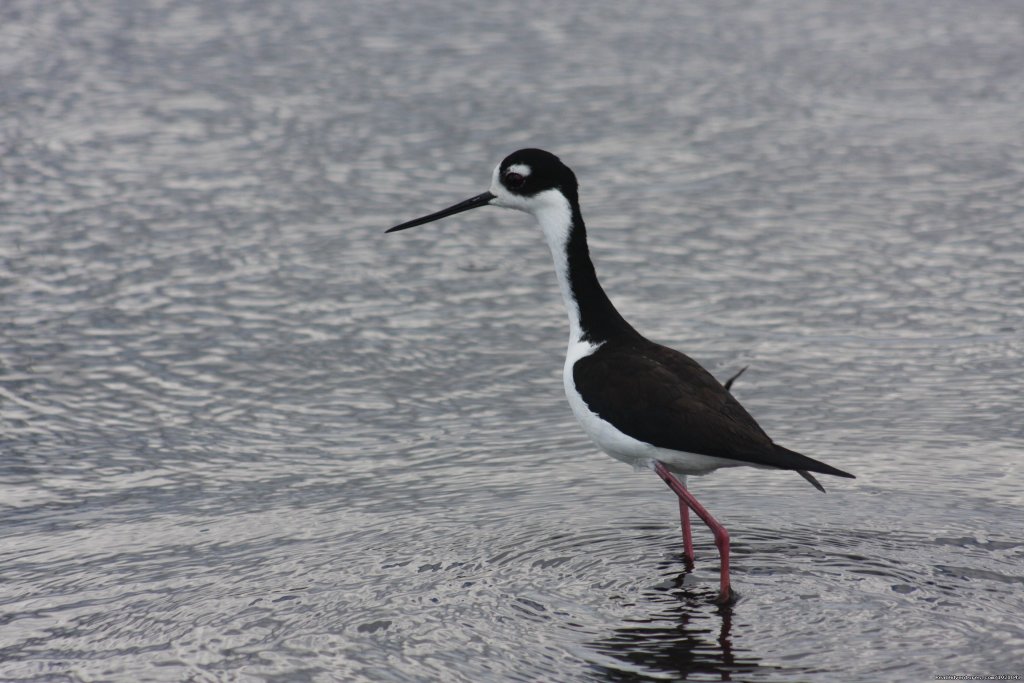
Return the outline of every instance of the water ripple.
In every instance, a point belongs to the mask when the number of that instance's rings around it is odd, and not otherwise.
[[[0,679],[21,680],[816,680],[868,681],[1011,672],[1023,659],[1020,520],[1023,426],[1019,416],[1024,191],[1018,16],[999,3],[911,2],[868,6],[828,3],[543,3],[430,5],[102,0],[82,5],[8,0],[0,12],[0,221],[0,418],[3,422]],[[483,190],[495,160],[524,145],[554,148],[577,170],[595,262],[616,305],[649,336],[685,350],[722,378],[750,365],[734,391],[778,441],[858,474],[821,496],[793,474],[738,470],[691,482],[695,492],[733,532],[736,605],[716,607],[717,558],[709,533],[697,529],[697,565],[685,568],[672,496],[650,473],[632,475],[585,443],[560,395],[565,321],[544,243],[521,215],[487,210],[385,238],[386,226]]]

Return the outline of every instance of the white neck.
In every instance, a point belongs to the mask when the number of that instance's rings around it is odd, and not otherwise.
[[[570,332],[570,344],[582,339],[582,330],[580,308],[573,295],[570,279],[567,247],[572,228],[572,207],[563,193],[557,189],[549,189],[528,197],[511,193],[499,181],[500,165],[494,169],[490,191],[495,197],[491,205],[519,210],[533,215],[542,229],[552,254],[556,275],[569,318]],[[526,166],[518,171],[529,171]]]
[[[579,306],[573,295],[569,275],[567,245],[572,227],[572,212],[569,203],[561,192],[554,190],[549,190],[534,197],[543,200],[534,204],[532,212],[542,229],[552,255],[556,275],[568,315],[570,328],[570,344],[581,339],[582,331]]]

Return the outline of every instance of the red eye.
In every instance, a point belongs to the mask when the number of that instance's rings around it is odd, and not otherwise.
[[[504,184],[511,189],[517,189],[522,187],[525,182],[525,176],[514,172],[507,172],[504,176]]]

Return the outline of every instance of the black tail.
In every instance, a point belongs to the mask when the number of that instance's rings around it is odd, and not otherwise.
[[[811,472],[849,478],[855,478],[853,475],[773,443],[775,450],[775,462],[770,463],[777,467],[795,470],[819,489],[824,490],[807,472]]]
[[[825,489],[808,470],[820,473],[849,478],[855,478],[853,475],[773,443],[777,462],[771,462],[773,466],[785,469],[793,469],[817,489],[823,493],[827,493]],[[745,366],[726,381],[723,386],[727,391],[731,391],[731,387],[735,380],[741,376],[749,367]]]
[[[810,483],[817,489],[823,493],[827,493],[826,492],[825,488],[819,483],[817,479],[808,472],[804,470],[796,470],[796,472],[802,476],[806,480]]]

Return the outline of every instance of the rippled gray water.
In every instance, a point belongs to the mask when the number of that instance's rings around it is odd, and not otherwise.
[[[0,679],[16,681],[344,680],[357,681],[927,680],[942,674],[1024,674],[1021,360],[1024,356],[1024,13],[1014,3],[917,0],[898,3],[788,2],[450,2],[431,7],[392,2],[44,2],[9,0],[0,5],[0,506]],[[791,474],[738,469],[691,481],[692,489],[733,533],[736,606],[716,608],[717,561],[709,532],[697,530],[697,567],[684,570],[673,494],[652,474],[635,474],[590,447],[566,407],[559,378],[567,328],[544,241],[526,216],[486,209],[387,238],[383,228],[482,191],[499,158],[526,144],[552,149],[578,171],[596,264],[620,310],[652,338],[685,350],[722,378],[749,364],[734,391],[779,441],[858,475],[821,495]]]

